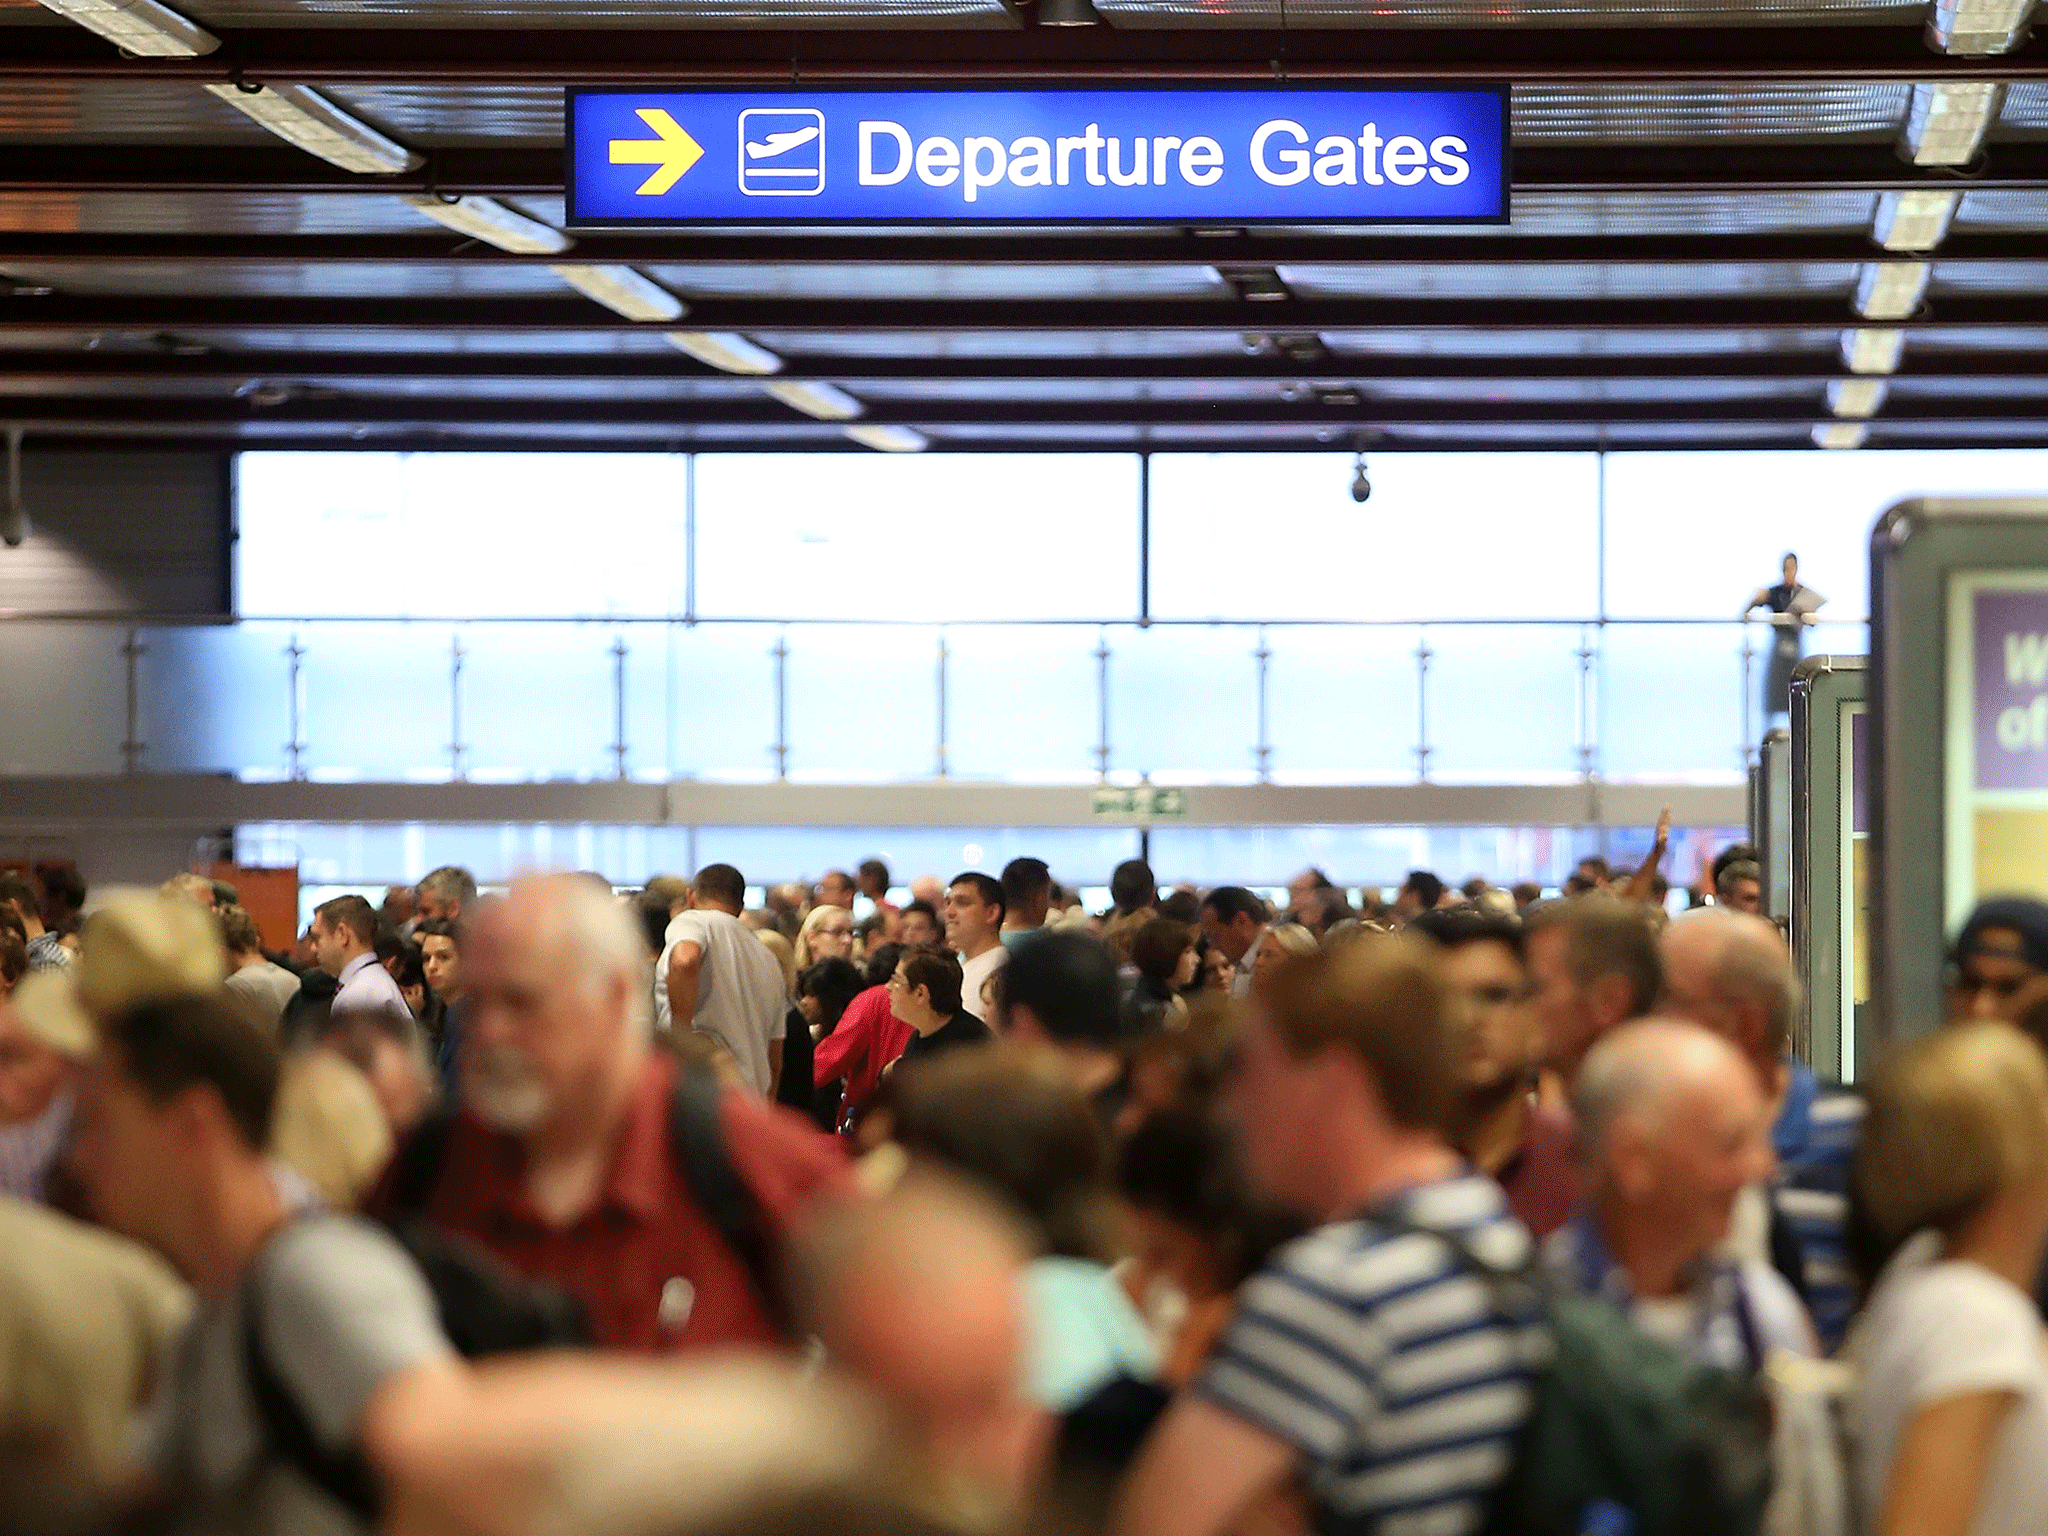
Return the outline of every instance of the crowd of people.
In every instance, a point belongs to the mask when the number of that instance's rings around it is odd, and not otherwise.
[[[1412,873],[1391,901],[1303,872],[1280,912],[1247,887],[1164,888],[1142,860],[1120,866],[1093,912],[1038,859],[898,887],[880,860],[761,898],[726,864],[621,893],[597,875],[529,876],[491,894],[455,867],[385,895],[325,900],[289,950],[270,949],[231,886],[196,875],[91,894],[72,870],[0,877],[0,1536],[140,1531],[287,1533],[981,1533],[1737,1536],[2036,1536],[2047,1528],[2048,904],[1987,901],[1955,937],[1948,1013],[1854,1086],[1821,1081],[1793,1052],[1799,988],[1748,847],[1726,849],[1688,911],[1668,916],[1663,828],[1640,869],[1581,863],[1562,894]]]

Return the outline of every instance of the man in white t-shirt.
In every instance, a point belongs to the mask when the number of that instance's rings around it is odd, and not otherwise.
[[[788,1005],[781,968],[766,946],[740,921],[745,889],[742,874],[730,865],[716,864],[701,869],[691,886],[688,909],[672,918],[657,973],[657,1011],[665,1004],[670,1028],[698,1030],[716,1037],[732,1055],[743,1079],[765,1096],[773,1096],[781,1069],[784,1030]]]
[[[967,1011],[981,1016],[983,983],[1009,959],[1000,934],[1007,914],[1002,884],[985,873],[970,871],[956,876],[947,889],[944,912],[946,943],[959,954],[963,975],[963,997]]]

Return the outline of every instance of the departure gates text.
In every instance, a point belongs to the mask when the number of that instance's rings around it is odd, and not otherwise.
[[[1507,96],[1503,89],[1435,91],[817,92],[772,96],[713,93],[571,93],[569,106],[570,214],[573,224],[992,222],[1498,222],[1508,217]]]

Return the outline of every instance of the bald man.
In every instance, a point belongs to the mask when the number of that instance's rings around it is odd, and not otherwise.
[[[1791,1054],[1791,1032],[1800,996],[1791,956],[1778,928],[1766,919],[1722,908],[1705,908],[1674,921],[1661,942],[1666,988],[1660,1012],[1689,1020],[1722,1035],[1744,1055],[1777,1105],[1771,1140],[1779,1170],[1769,1200],[1779,1230],[1771,1251],[1778,1268],[1799,1277],[1823,1344],[1830,1350],[1840,1346],[1855,1308],[1857,1282],[1847,1254],[1848,1187],[1865,1111],[1861,1097],[1853,1089],[1819,1082],[1810,1068]],[[1762,1209],[1752,1207],[1738,1226],[1753,1252],[1761,1240]],[[1786,1242],[1797,1248],[1797,1268],[1787,1261]]]
[[[1757,1371],[1774,1350],[1813,1355],[1817,1347],[1803,1307],[1789,1285],[1765,1263],[1721,1257],[1742,1191],[1770,1175],[1770,1106],[1751,1064],[1723,1038],[1686,1021],[1658,1018],[1624,1026],[1593,1047],[1574,1082],[1572,1095],[1582,1196],[1579,1212],[1548,1244],[1544,1260],[1561,1284],[1614,1302],[1640,1329],[1703,1364],[1745,1373]]]
[[[505,899],[478,910],[465,941],[469,1026],[460,1048],[461,1111],[427,1121],[395,1157],[372,1208],[390,1215],[423,1146],[436,1147],[419,1215],[483,1245],[520,1273],[564,1287],[579,1296],[601,1347],[649,1352],[777,1342],[781,1331],[746,1262],[698,1202],[670,1133],[681,1085],[677,1056],[652,1047],[652,1009],[644,937],[624,908],[586,879],[566,875],[517,881]],[[776,1248],[816,1197],[843,1189],[847,1177],[836,1149],[800,1119],[735,1088],[717,1092],[718,1127],[732,1171],[753,1197],[766,1247]]]

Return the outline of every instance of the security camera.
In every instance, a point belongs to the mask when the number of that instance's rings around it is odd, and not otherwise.
[[[1368,501],[1371,495],[1371,488],[1364,457],[1361,453],[1356,460],[1355,472],[1350,488],[1350,494],[1354,502],[1362,504]]]
[[[31,526],[21,491],[21,457],[22,433],[19,428],[11,428],[6,432],[4,478],[4,501],[0,501],[0,542],[11,548],[20,546],[30,534]]]

